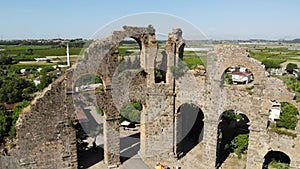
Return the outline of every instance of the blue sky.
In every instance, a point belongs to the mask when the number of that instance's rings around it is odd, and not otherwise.
[[[201,30],[210,39],[245,39],[254,38],[277,39],[285,38],[286,39],[300,38],[300,0],[194,0],[185,1],[173,0],[152,0],[145,1],[137,0],[117,1],[105,0],[106,1],[97,0],[19,0],[1,1],[0,10],[0,33],[1,39],[17,39],[64,38],[90,38],[100,28],[119,18],[133,14],[147,12],[160,12],[180,17],[191,23]]]

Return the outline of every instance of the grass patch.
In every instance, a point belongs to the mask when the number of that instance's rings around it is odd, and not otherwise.
[[[280,135],[285,135],[293,137],[291,138],[296,138],[297,136],[297,135],[294,131],[283,128],[279,128],[277,127],[273,124],[270,125],[270,130]]]
[[[249,54],[252,57],[262,62],[266,67],[266,69],[273,68],[279,68],[281,63],[285,62],[286,61],[300,61],[300,52],[296,50],[289,50],[289,49],[284,47],[280,48],[270,48],[264,47],[266,48],[251,48]]]
[[[188,69],[193,69],[197,67],[199,65],[204,65],[202,59],[199,57],[184,57],[183,60],[185,64],[186,62],[186,65],[190,68]]]
[[[277,162],[276,160],[272,160],[269,164],[268,166],[271,168],[273,168],[276,169],[274,168],[279,169],[290,169],[289,164],[285,163]]]
[[[66,48],[62,48],[47,46],[32,46],[14,45],[10,45],[6,46],[1,46],[0,49],[4,49],[0,51],[0,53],[4,53],[7,55],[13,55],[17,60],[25,57],[29,58],[36,57],[55,56],[61,56],[66,55]],[[83,48],[70,48],[70,55],[79,55],[82,49]],[[28,51],[31,50],[30,52]]]

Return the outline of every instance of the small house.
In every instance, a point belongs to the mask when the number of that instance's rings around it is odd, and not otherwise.
[[[273,122],[279,119],[280,118],[281,110],[281,105],[280,103],[277,103],[273,104],[269,112],[270,113],[269,118],[269,120]]]
[[[35,85],[36,86],[41,83],[40,79],[38,78],[34,79],[33,81]]]
[[[246,72],[247,70],[247,68],[245,67],[240,66],[242,67],[239,68],[240,72]]]
[[[241,72],[233,72],[232,74],[232,78],[233,84],[247,84],[252,81],[252,75],[251,73]]]
[[[293,75],[297,78],[299,73],[299,69],[293,69]]]
[[[272,68],[270,72],[271,75],[277,76],[281,76],[285,74],[286,72],[283,68],[279,68],[279,69]]]
[[[20,72],[22,74],[24,74],[26,71],[26,69],[21,69]]]

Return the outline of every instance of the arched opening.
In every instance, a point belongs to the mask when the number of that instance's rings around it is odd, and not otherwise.
[[[282,134],[294,137],[296,137],[296,133],[295,130],[298,122],[298,118],[299,114],[298,110],[293,104],[286,102],[280,102],[272,101],[272,106],[269,110],[269,117],[267,125],[267,128],[279,134]]]
[[[242,114],[242,112],[234,110],[226,110],[228,111],[224,111],[220,117],[219,121],[218,130],[217,146],[216,163],[216,168],[219,168],[225,161],[230,154],[239,157],[235,159],[231,158],[229,159],[238,160],[246,156],[246,151],[248,147],[249,130],[248,127],[249,120],[246,115]]]
[[[254,79],[254,77],[251,71],[247,68],[241,65],[235,65],[230,67],[225,70],[222,76],[222,84],[229,85],[238,85],[251,83]]]
[[[168,60],[168,55],[165,50],[162,51],[157,53],[155,57],[154,63],[154,67],[155,83],[166,83],[166,77]],[[158,41],[158,48],[163,48],[165,45],[164,41]],[[159,52],[159,49],[158,50]]]
[[[185,103],[178,108],[177,113],[177,124],[176,122],[177,130],[176,153],[178,158],[181,158],[197,145],[198,143],[202,141],[203,137],[203,129],[204,125],[203,118],[204,120],[204,115],[201,109],[195,105],[191,104]]]
[[[162,50],[161,55],[158,55],[155,60],[155,83],[162,83],[160,82],[166,83],[166,79],[167,65],[167,55],[165,51],[163,51]]]
[[[76,107],[76,121],[74,125],[76,132],[77,153],[78,159],[78,164],[80,168],[88,168],[103,160],[104,158],[104,152],[103,147],[104,147],[103,124],[103,116],[104,112],[101,108],[93,106],[88,106],[84,107]],[[90,156],[92,158],[86,158]]]
[[[94,91],[100,90],[104,90],[102,79],[98,75],[92,74],[86,74],[79,77],[75,82],[73,86],[76,93],[73,98],[74,99],[75,113],[75,121],[73,124],[70,120],[69,125],[71,125],[75,128],[76,132],[77,153],[78,159],[78,164],[80,168],[86,168],[90,167],[103,160],[104,156],[104,152],[103,149],[104,145],[103,132],[103,119],[104,111],[99,107],[94,105],[95,101]],[[94,157],[92,158],[85,158],[87,157]]]
[[[183,60],[184,52],[185,44],[184,43],[179,47],[179,51],[178,56],[180,60]]]
[[[141,103],[136,101],[133,101],[128,103],[121,107],[120,112],[121,117],[120,120],[120,151],[121,159],[120,159],[122,163],[129,159],[137,154],[140,148],[140,129],[141,113],[143,109],[143,107]]]
[[[265,161],[264,161],[262,169],[269,169],[276,168],[285,169],[289,169],[290,161],[291,161],[289,157],[289,156],[282,152],[278,151],[269,151],[264,157]]]
[[[118,46],[117,53],[118,55],[119,65],[117,69],[118,72],[121,72],[125,70],[138,69],[140,69],[141,68],[140,59],[141,50],[142,48],[140,40],[136,38],[132,37],[128,38],[126,38],[121,41]]]

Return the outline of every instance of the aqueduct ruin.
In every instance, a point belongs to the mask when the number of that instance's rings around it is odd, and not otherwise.
[[[51,85],[23,111],[19,118],[17,128],[17,146],[11,150],[11,156],[0,156],[0,168],[77,168],[76,141],[75,131],[69,124],[74,118],[76,110],[73,99],[79,98],[80,93],[74,91],[74,82],[81,76],[87,74],[97,74],[103,79],[104,89],[93,93],[95,103],[104,110],[104,160],[107,165],[120,164],[119,120],[120,116],[119,109],[128,102],[133,100],[141,102],[144,108],[141,117],[141,134],[139,155],[143,158],[174,160],[181,157],[183,162],[193,164],[195,168],[216,168],[217,153],[218,127],[221,114],[227,110],[239,110],[249,118],[249,143],[246,169],[262,168],[265,162],[265,156],[270,152],[282,152],[288,156],[290,161],[290,168],[296,169],[300,167],[300,137],[300,127],[296,128],[296,137],[281,135],[266,129],[271,104],[270,100],[275,100],[279,102],[289,102],[293,104],[300,110],[299,104],[293,100],[293,95],[281,81],[267,76],[263,65],[255,59],[249,57],[245,49],[235,46],[229,46],[221,45],[217,46],[208,55],[205,76],[196,76],[189,70],[179,77],[174,77],[171,70],[181,62],[185,45],[181,29],[175,29],[170,33],[162,55],[165,59],[165,82],[155,83],[155,61],[158,50],[158,44],[153,27],[138,27],[124,26],[123,30],[113,32],[111,36],[94,42],[89,46],[84,54],[84,58]],[[136,40],[140,47],[140,70],[132,71],[125,76],[116,73],[119,61],[117,49],[120,42],[126,37],[130,37]],[[244,85],[223,85],[223,74],[226,69],[235,65],[243,65],[253,72],[254,79],[252,83]],[[194,144],[189,150],[185,150],[182,141],[188,136],[194,140]],[[195,124],[187,126],[190,120],[195,118]],[[185,115],[188,109],[192,110],[193,114]],[[196,152],[198,156],[189,156],[190,152]],[[194,134],[188,135],[189,130],[194,130]],[[191,104],[191,108],[184,108]]]

